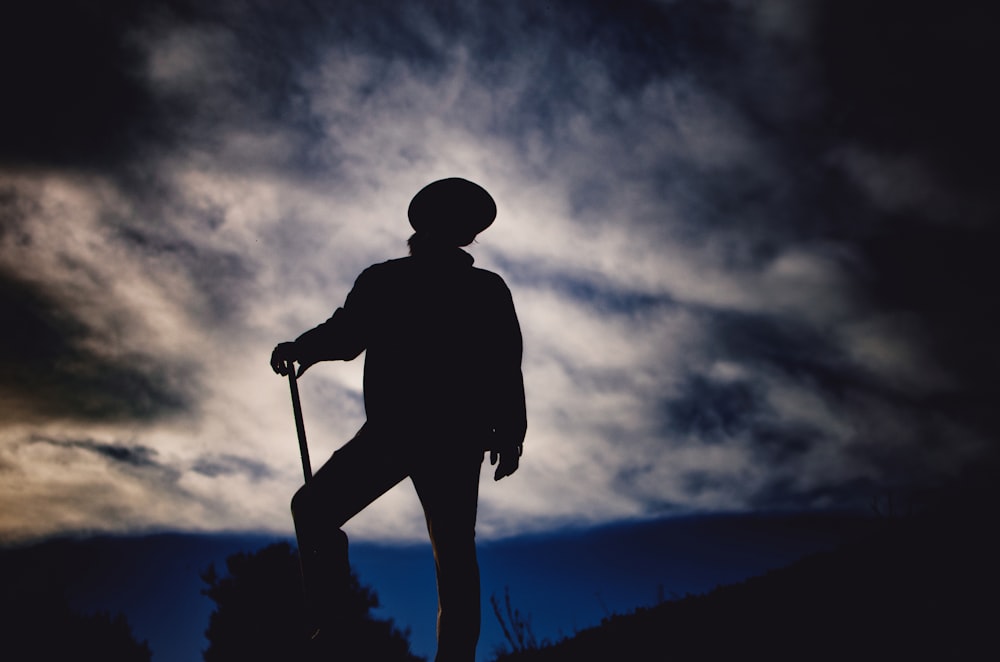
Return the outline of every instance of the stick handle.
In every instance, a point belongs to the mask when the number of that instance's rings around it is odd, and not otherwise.
[[[288,364],[288,376],[294,416],[305,483],[308,483],[312,477],[312,473],[304,427],[304,423],[296,377],[296,372],[294,364],[291,360]]]

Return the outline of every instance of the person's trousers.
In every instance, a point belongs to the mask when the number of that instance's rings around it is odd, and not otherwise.
[[[349,575],[346,536],[339,527],[407,476],[411,479],[423,508],[435,560],[438,597],[437,637],[438,647],[435,662],[473,662],[480,631],[480,582],[475,540],[479,477],[483,454],[470,439],[449,435],[381,432],[366,424],[352,440],[339,449],[293,497],[292,506],[306,593],[314,609],[329,616],[336,613],[336,598],[346,590]]]

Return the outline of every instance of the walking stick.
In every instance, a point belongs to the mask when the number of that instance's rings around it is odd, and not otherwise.
[[[294,416],[305,483],[308,483],[312,477],[312,473],[304,427],[302,412],[296,377],[296,372],[293,361],[289,361],[287,365],[289,382]]]

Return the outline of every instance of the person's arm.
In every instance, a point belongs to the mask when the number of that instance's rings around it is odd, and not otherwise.
[[[504,285],[503,310],[503,320],[497,328],[502,331],[499,338],[500,360],[498,379],[500,387],[498,393],[500,399],[494,433],[496,442],[490,453],[491,465],[499,462],[494,477],[495,481],[510,475],[518,469],[527,427],[524,384],[521,366],[523,351],[522,335],[509,290]]]
[[[299,362],[298,376],[303,374],[308,367],[320,361],[329,360],[353,360],[366,348],[366,337],[364,321],[364,305],[365,293],[364,272],[357,280],[343,307],[337,309],[328,320],[302,334],[294,341],[279,343],[272,352],[270,364],[273,370],[280,375],[287,375],[289,365],[294,362]]]

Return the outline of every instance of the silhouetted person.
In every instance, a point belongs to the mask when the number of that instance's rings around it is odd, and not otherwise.
[[[374,265],[362,272],[345,302],[325,323],[274,349],[270,362],[274,371],[285,376],[294,360],[300,363],[299,374],[320,360],[352,360],[365,350],[364,395],[367,420],[355,437],[337,451],[293,497],[292,507],[308,599],[327,625],[336,620],[335,600],[348,578],[347,538],[340,526],[408,475],[412,481],[424,511],[436,565],[438,597],[437,662],[473,662],[480,629],[480,587],[475,538],[479,474],[485,451],[490,453],[497,481],[517,470],[526,428],[525,400],[521,368],[522,339],[509,289],[499,275],[473,266],[473,257],[462,250],[496,218],[496,203],[482,187],[461,178],[449,178],[426,185],[412,200],[407,213],[415,232],[409,240],[410,256]]]

